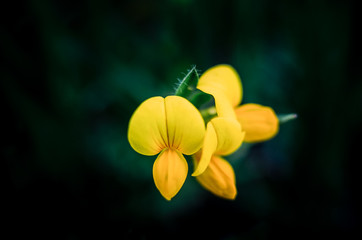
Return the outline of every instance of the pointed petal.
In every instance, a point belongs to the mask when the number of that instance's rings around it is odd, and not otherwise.
[[[165,199],[169,200],[176,195],[181,188],[186,178],[188,170],[188,166],[186,160],[180,152],[167,148],[161,152],[157,158],[153,166],[153,176],[155,184],[158,189],[162,195]]]
[[[276,135],[279,129],[279,122],[277,117],[274,111],[269,107],[264,106],[257,104],[244,104],[235,110],[237,118],[246,134],[245,135],[245,142],[256,142],[268,140]]]
[[[191,176],[197,176],[203,173],[207,167],[209,163],[211,158],[213,154],[220,155],[227,155],[232,153],[238,149],[241,145],[244,138],[244,132],[242,132],[240,125],[236,120],[228,118],[222,118],[218,117],[211,120],[207,125],[207,127],[203,146],[200,160],[197,166],[195,171]]]
[[[204,173],[196,177],[197,181],[205,188],[217,196],[232,200],[236,198],[237,192],[235,182],[235,174],[233,169],[231,165],[227,161],[220,157],[213,156],[211,161],[208,167],[204,172]],[[195,158],[194,161],[198,161]]]
[[[197,168],[195,164],[195,170],[192,176],[197,176],[203,173],[209,164],[212,156],[217,148],[217,135],[211,120],[207,125],[204,141],[202,150],[198,153],[200,157],[200,161],[198,161],[197,166]]]
[[[217,95],[220,93],[225,96],[226,96],[230,104],[231,102],[232,107],[236,107],[240,104],[242,97],[242,87],[240,78],[238,74],[234,68],[228,65],[218,65],[209,69],[200,77],[197,88],[205,92],[214,96],[216,94]]]
[[[135,151],[141,154],[146,155],[154,155],[160,152],[164,148],[166,147],[167,141],[167,131],[166,124],[165,109],[164,98],[160,97],[153,97],[144,101],[136,110],[133,114],[131,118],[129,123],[128,134],[128,139],[130,144]]]
[[[203,119],[200,113],[189,101],[184,98],[177,96],[169,96],[165,98],[165,102],[167,125],[167,129],[169,145],[172,148],[178,149],[182,153],[189,155],[193,154],[201,148],[205,132],[205,124]]]

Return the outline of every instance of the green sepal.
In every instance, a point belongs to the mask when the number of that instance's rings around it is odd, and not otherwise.
[[[181,79],[179,84],[176,89],[175,95],[178,96],[184,97],[185,98],[189,98],[193,91],[195,91],[199,80],[199,75],[196,69],[196,68],[195,64],[188,72],[184,77],[185,78]]]
[[[282,124],[288,122],[297,118],[298,117],[296,113],[290,113],[288,114],[277,114],[278,119],[280,124]]]

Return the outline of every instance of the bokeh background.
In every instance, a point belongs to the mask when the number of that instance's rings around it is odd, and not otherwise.
[[[357,178],[359,170],[353,163],[359,160],[360,118],[362,99],[360,48],[357,1],[318,0],[312,1],[225,0],[221,1],[190,0],[154,1],[139,0],[121,1],[39,1],[7,2],[1,9],[1,87],[2,123],[1,164],[5,181],[2,209],[3,226],[13,239],[20,236],[34,236],[50,239],[207,239],[260,239],[322,237],[340,236],[347,240],[358,228],[356,191],[360,189]],[[140,103],[149,97],[173,95],[176,81],[194,64],[202,72],[219,63],[232,64],[242,77],[244,92],[243,103],[257,103],[270,106],[278,113],[298,113],[298,119],[282,125],[279,134],[270,141],[246,146],[228,158],[236,171],[238,195],[235,201],[220,199],[203,189],[190,175],[178,195],[170,202],[163,199],[153,184],[152,167],[155,157],[142,156],[132,150],[126,139],[128,122],[133,112]]]

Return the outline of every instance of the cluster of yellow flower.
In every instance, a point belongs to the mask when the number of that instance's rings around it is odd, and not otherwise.
[[[203,113],[217,113],[204,118],[198,109],[188,100],[182,96],[153,97],[146,100],[137,108],[130,120],[128,132],[128,139],[133,149],[140,154],[151,156],[159,154],[153,166],[153,177],[156,186],[165,199],[170,200],[178,193],[187,177],[188,165],[183,155],[191,155],[194,163],[194,170],[192,174],[203,187],[218,196],[228,199],[235,199],[237,192],[235,182],[235,174],[231,165],[222,157],[233,153],[241,146],[242,142],[260,142],[271,138],[277,134],[279,127],[279,121],[274,111],[269,107],[253,104],[246,104],[239,106],[242,99],[242,86],[240,78],[235,69],[228,65],[218,65],[206,71],[199,79],[196,87],[203,92],[212,95],[215,105],[203,111]]]

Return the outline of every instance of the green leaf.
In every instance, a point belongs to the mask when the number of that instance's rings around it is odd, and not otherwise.
[[[180,82],[176,90],[175,94],[176,96],[180,96],[186,98],[188,98],[191,94],[192,92],[196,90],[196,86],[197,86],[199,80],[199,76],[196,69],[196,68],[195,64],[188,72]]]
[[[287,114],[278,114],[277,116],[279,120],[280,125],[281,124],[285,124],[284,123],[288,122],[297,118],[297,114],[295,113],[291,113]]]

